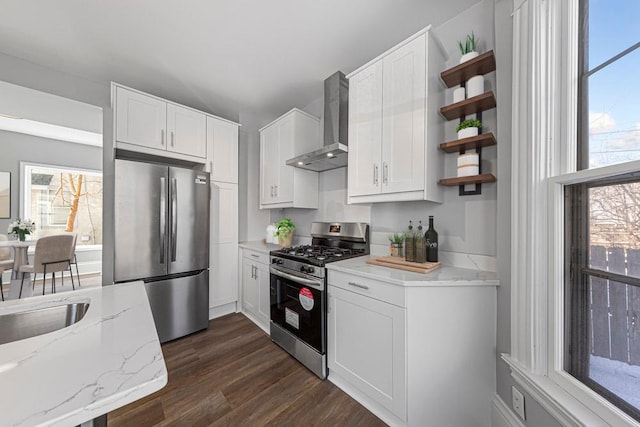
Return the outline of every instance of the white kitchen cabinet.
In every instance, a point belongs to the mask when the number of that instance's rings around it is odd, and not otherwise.
[[[264,253],[243,249],[242,270],[242,311],[246,316],[267,333],[269,333],[270,311],[270,291],[269,260],[269,255]]]
[[[167,135],[168,137],[167,150],[176,153],[184,154],[202,158],[206,157],[206,115],[197,111],[171,103],[167,103]]]
[[[426,275],[372,266],[353,259],[328,265],[328,355],[329,379],[389,425],[406,426],[491,426],[491,400],[495,390],[495,354],[496,279],[480,279],[483,273],[445,267]],[[455,402],[455,411],[450,403]]]
[[[293,109],[260,130],[260,208],[318,208],[318,173],[286,165],[288,159],[313,151],[321,147],[319,119],[297,109]]]
[[[442,168],[443,159],[437,145],[444,135],[444,125],[437,112],[444,96],[437,77],[444,64],[444,53],[427,28],[403,42],[349,75],[349,106],[348,201],[352,203],[363,203],[419,200],[442,201],[442,191],[437,184]]]
[[[406,375],[405,309],[373,298],[345,290],[335,286],[329,286],[328,342],[328,365],[331,374],[340,376],[402,420],[406,420]]]
[[[204,163],[206,156],[206,114],[202,112],[170,102],[160,98],[118,85],[112,84],[115,114],[115,142],[116,148],[125,150],[195,162]]]
[[[166,150],[166,102],[157,98],[153,97],[120,87],[116,87],[116,141],[133,144],[160,150]]]
[[[232,183],[238,183],[238,124],[209,116],[208,115],[206,124],[207,140],[207,166],[210,172],[212,181]]]
[[[210,276],[209,305],[210,309],[236,303],[238,299],[238,250],[237,246],[238,240],[238,185],[211,181],[211,190],[210,231]]]

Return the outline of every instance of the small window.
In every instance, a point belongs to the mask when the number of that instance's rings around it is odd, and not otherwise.
[[[564,370],[635,419],[640,421],[640,170],[621,175],[605,177],[565,187],[565,224],[564,343],[563,360]],[[640,27],[634,24],[640,17],[640,3],[624,0],[583,0],[581,4],[581,37],[578,111],[578,169],[588,169],[640,160],[640,87],[632,81],[640,69]]]
[[[23,217],[32,219],[36,224],[36,238],[56,233],[73,231],[78,234],[77,245],[102,245],[102,197],[103,185],[101,172],[90,171],[54,166],[24,164]]]

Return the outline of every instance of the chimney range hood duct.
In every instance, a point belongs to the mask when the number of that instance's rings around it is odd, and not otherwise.
[[[289,159],[286,164],[292,166],[318,172],[339,168],[347,166],[348,138],[348,81],[343,73],[338,71],[324,81],[324,146],[318,150]]]

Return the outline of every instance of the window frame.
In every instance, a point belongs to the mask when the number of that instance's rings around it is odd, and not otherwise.
[[[579,74],[579,31],[581,18],[579,0],[523,0],[514,6],[513,18],[512,147],[511,236],[511,352],[501,356],[511,369],[512,378],[561,424],[573,426],[636,426],[640,424],[564,370],[564,339],[565,231],[564,192],[565,186],[640,170],[640,161],[577,171],[578,147],[578,114],[585,114],[578,106]]]
[[[31,205],[31,194],[26,192],[27,180],[27,168],[44,168],[66,170],[72,170],[77,172],[96,175],[100,175],[102,178],[104,187],[104,174],[102,170],[98,170],[72,166],[68,165],[52,164],[42,163],[27,161],[20,161],[20,192],[19,215],[20,218],[26,218],[27,216],[32,214],[27,207]],[[82,245],[78,244],[76,248],[76,251],[80,252],[99,249],[102,249],[103,244]]]

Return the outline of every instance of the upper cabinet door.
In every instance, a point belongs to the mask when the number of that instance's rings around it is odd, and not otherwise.
[[[211,175],[211,181],[225,182],[230,183],[238,183],[238,125],[211,117],[207,117],[207,154]]]
[[[275,126],[278,128],[279,138],[277,177],[275,184],[275,199],[276,203],[293,202],[294,168],[285,164],[289,158],[294,157],[294,145],[296,142],[295,124],[296,116],[292,114],[279,121]]]
[[[383,61],[383,104],[382,163],[381,168],[382,184],[381,191],[386,194],[424,189],[425,162],[425,128],[426,90],[426,34],[420,36],[389,54]]]
[[[260,200],[260,204],[269,204],[274,202],[276,196],[275,192],[277,183],[280,166],[280,153],[279,128],[276,126],[272,126],[261,131],[260,136],[260,187],[261,185]]]
[[[164,101],[119,87],[116,88],[116,140],[122,142],[158,149],[165,150],[167,141],[166,129],[167,105]]]
[[[349,123],[348,184],[349,196],[375,194],[379,193],[382,180],[381,147],[382,123],[382,78],[383,68],[380,60],[350,78],[349,83]]]
[[[206,115],[191,109],[168,103],[167,106],[167,149],[172,152],[204,158],[206,157]]]

